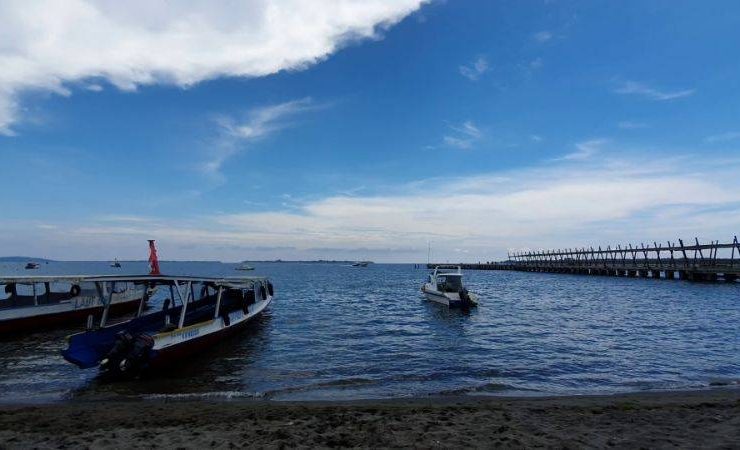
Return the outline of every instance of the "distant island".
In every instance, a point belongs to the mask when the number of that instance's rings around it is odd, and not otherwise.
[[[351,264],[356,261],[344,260],[286,260],[278,259],[276,260],[263,260],[245,261],[243,262],[262,263],[295,263],[318,264]]]
[[[52,262],[53,260],[43,258],[23,256],[6,256],[4,257],[0,257],[0,262],[27,262],[31,261],[36,262]]]

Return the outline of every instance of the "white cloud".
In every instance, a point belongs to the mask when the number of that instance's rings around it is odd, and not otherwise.
[[[315,103],[310,97],[282,103],[264,106],[250,110],[242,120],[238,120],[232,117],[223,117],[218,120],[221,130],[221,138],[209,148],[211,159],[203,165],[202,169],[206,174],[215,175],[220,178],[220,171],[224,162],[229,158],[245,148],[250,144],[258,141],[292,124],[290,120],[300,114],[319,109],[327,106]]]
[[[241,123],[235,123],[232,119],[222,120],[222,125],[229,134],[239,139],[250,141],[264,137],[286,126],[282,119],[316,108],[316,106],[311,98],[302,98],[304,99],[295,100],[254,109],[248,113],[248,121]]]
[[[17,102],[10,90],[0,87],[0,136],[4,135],[7,136],[14,136],[17,134],[10,128],[10,124],[14,122],[18,107]]]
[[[543,59],[538,57],[533,60],[529,62],[529,68],[533,70],[537,70],[543,67],[544,65]]]
[[[103,222],[124,223],[147,223],[154,222],[156,219],[149,217],[130,215],[110,214],[108,215],[102,215],[96,219]]]
[[[539,143],[543,141],[543,138],[540,136],[535,134],[531,134],[533,135],[530,135],[530,140],[534,142]]]
[[[710,143],[720,143],[727,142],[740,139],[740,132],[732,131],[715,135],[709,136],[705,138],[705,142]]]
[[[460,149],[470,149],[482,137],[482,133],[476,125],[471,121],[467,121],[459,126],[450,125],[449,127],[454,133],[443,136],[443,140],[446,145]]]
[[[552,39],[553,38],[553,34],[548,31],[544,30],[534,34],[533,37],[534,40],[539,43],[544,43]]]
[[[646,128],[649,126],[646,124],[641,122],[627,121],[622,121],[617,124],[617,128],[624,129],[639,129]]]
[[[460,74],[472,81],[476,81],[485,73],[489,70],[489,64],[486,58],[480,55],[473,63],[466,65],[460,66],[459,69]]]
[[[443,141],[446,145],[460,149],[469,149],[473,146],[473,141],[472,139],[456,136],[447,135],[443,137]]]
[[[593,139],[581,142],[575,144],[576,150],[556,160],[577,161],[581,161],[586,160],[594,156],[601,150],[602,146],[606,144],[609,141],[605,139]]]
[[[695,89],[687,89],[672,91],[665,91],[653,88],[643,83],[632,81],[626,81],[621,83],[619,87],[615,89],[615,92],[619,94],[632,95],[639,95],[653,100],[662,101],[672,100],[687,97],[695,93]]]
[[[120,89],[133,90],[140,86],[158,83],[187,87],[202,81],[224,76],[251,77],[264,76],[284,70],[300,70],[321,60],[352,40],[377,37],[379,29],[387,28],[419,8],[426,0],[275,0],[160,2],[137,0],[118,2],[102,0],[7,0],[0,3],[0,110],[0,133],[10,135],[20,113],[18,99],[21,92],[40,90],[66,94],[74,84],[93,78],[107,81]]]
[[[503,172],[484,173],[454,178],[449,173],[396,187],[384,196],[351,196],[339,195],[303,202],[291,209],[229,214],[209,214],[187,220],[166,220],[137,223],[125,217],[118,223],[85,220],[75,226],[60,227],[58,240],[49,230],[47,246],[51,250],[62,244],[88,249],[104,248],[110,253],[118,246],[138,249],[145,238],[159,237],[165,245],[167,258],[191,258],[244,259],[245,248],[251,248],[250,257],[283,258],[313,255],[318,258],[352,253],[358,259],[364,254],[373,254],[384,260],[425,260],[428,240],[434,241],[435,255],[457,259],[455,249],[468,251],[464,256],[468,261],[487,260],[504,257],[507,248],[542,247],[624,243],[633,239],[662,240],[695,235],[721,239],[732,236],[740,225],[740,160],[711,160],[705,154],[692,157],[656,156],[661,163],[620,153],[618,158],[594,158],[588,161],[567,161]],[[18,244],[3,242],[10,235],[25,245],[36,240],[18,240],[15,234],[1,233],[0,244],[12,253]]]

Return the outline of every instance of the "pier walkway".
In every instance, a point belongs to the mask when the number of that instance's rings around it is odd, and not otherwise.
[[[651,246],[642,244],[638,246],[595,248],[544,250],[509,253],[508,261],[479,264],[459,264],[463,269],[484,270],[507,270],[591,275],[677,279],[695,281],[722,281],[735,282],[740,276],[740,244],[736,236],[731,243],[721,243],[715,240],[708,244],[700,244],[697,238],[693,244],[687,245],[679,238],[678,244],[669,242],[664,246],[655,242]],[[436,264],[428,264],[432,268]]]

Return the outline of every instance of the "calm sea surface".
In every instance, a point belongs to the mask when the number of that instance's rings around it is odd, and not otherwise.
[[[276,288],[276,298],[263,317],[249,329],[163,376],[132,382],[104,383],[96,379],[96,370],[81,370],[63,360],[59,354],[67,335],[81,330],[81,326],[0,340],[0,401],[43,401],[76,398],[143,397],[253,397],[277,400],[320,400],[417,396],[442,394],[539,395],[609,393],[631,391],[699,388],[719,384],[737,385],[740,378],[740,284],[694,284],[676,281],[468,270],[465,283],[483,299],[480,307],[467,313],[424,301],[418,290],[427,272],[408,265],[375,264],[363,269],[337,264],[255,263],[256,271],[247,274],[270,276]],[[35,271],[23,271],[23,264],[0,263],[0,275],[27,275],[92,273],[145,274],[146,264],[123,262],[123,269],[111,269],[107,263],[52,262]],[[240,275],[230,263],[162,263],[162,271],[169,274]]]

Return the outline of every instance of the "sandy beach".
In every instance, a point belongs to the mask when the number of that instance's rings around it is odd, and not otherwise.
[[[178,401],[155,400],[70,402],[39,405],[5,405],[0,407],[0,448],[136,448],[167,447],[171,448],[298,447],[495,447],[518,448],[530,447],[587,448],[740,448],[740,389],[717,389],[704,391],[548,398],[495,398],[447,397],[330,403],[281,403],[266,401]]]

